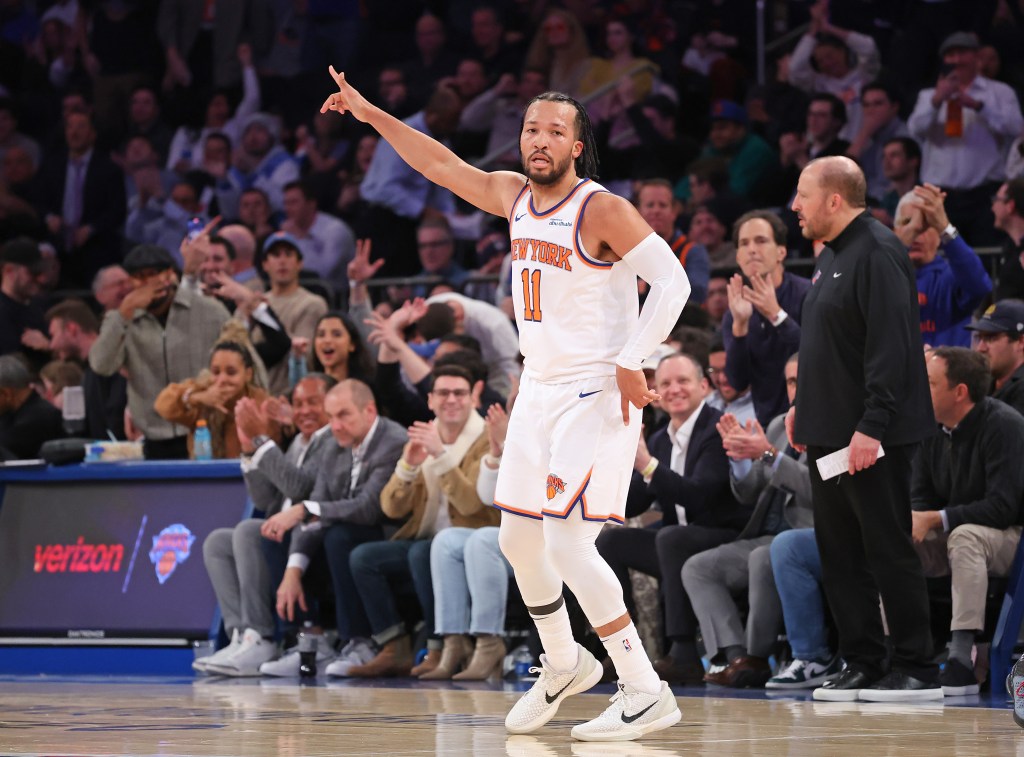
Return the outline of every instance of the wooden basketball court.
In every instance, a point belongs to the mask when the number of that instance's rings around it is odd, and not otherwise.
[[[731,699],[710,690],[703,696],[681,696],[682,723],[640,742],[621,744],[587,744],[570,739],[571,725],[596,715],[605,707],[611,687],[599,687],[606,693],[580,695],[565,701],[554,722],[532,736],[507,736],[503,726],[504,715],[524,687],[518,684],[404,685],[394,682],[346,682],[300,686],[294,680],[73,678],[58,680],[43,678],[0,678],[0,753],[7,755],[252,755],[456,755],[530,757],[565,755],[748,755],[752,757],[830,755],[909,757],[943,755],[1024,757],[1024,735],[998,696],[991,707],[980,706],[814,703],[803,694],[770,700],[762,693]]]

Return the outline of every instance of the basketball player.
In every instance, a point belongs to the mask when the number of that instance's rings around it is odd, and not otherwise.
[[[572,728],[573,738],[592,741],[626,741],[675,724],[681,716],[672,691],[656,675],[625,607],[619,582],[595,549],[595,539],[606,521],[623,522],[626,495],[640,432],[641,408],[659,396],[648,389],[641,364],[669,334],[691,290],[684,271],[666,244],[627,201],[607,192],[592,180],[598,164],[587,111],[570,97],[549,91],[527,104],[519,143],[525,175],[504,170],[488,173],[466,164],[443,145],[369,103],[331,67],[338,89],[320,109],[347,112],[372,126],[413,169],[485,211],[509,218],[512,243],[513,298],[525,367],[519,397],[511,414],[494,502],[503,512],[499,540],[545,647],[537,682],[514,706],[505,720],[508,732],[532,733],[552,719],[563,698],[590,689],[602,677],[601,665],[572,636],[562,594],[563,581],[572,590],[608,650],[619,676],[619,690],[602,716]],[[638,312],[637,274],[651,285],[642,313]]]

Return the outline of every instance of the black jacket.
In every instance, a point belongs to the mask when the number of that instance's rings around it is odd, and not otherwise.
[[[649,509],[656,500],[663,511],[662,526],[679,524],[674,505],[684,506],[688,524],[741,530],[748,521],[753,510],[753,506],[742,506],[737,503],[730,488],[728,459],[715,425],[723,413],[706,404],[696,419],[686,452],[686,476],[681,476],[670,468],[672,449],[668,426],[651,435],[648,444],[649,452],[660,461],[649,484],[645,484],[640,474],[634,471],[627,496],[626,515],[632,518]]]
[[[39,455],[39,449],[45,441],[65,437],[61,411],[33,391],[19,408],[0,416],[0,459],[36,459]]]
[[[911,504],[915,510],[945,510],[950,531],[960,525],[970,523],[1001,529],[1024,523],[1024,422],[1024,417],[1003,403],[991,398],[983,398],[952,432],[940,431],[924,441],[914,461]]]
[[[1019,413],[1024,415],[1024,365],[1022,365],[1010,376],[1000,389],[993,392],[992,396],[1012,407]]]
[[[796,401],[795,442],[838,449],[848,445],[855,430],[882,442],[883,446],[915,443],[934,433],[934,422],[921,338],[916,277],[905,248],[892,231],[865,212],[854,219],[820,254],[803,309],[801,322],[800,371]]]
[[[740,393],[750,386],[756,417],[765,428],[778,414],[787,412],[790,404],[786,390],[784,368],[787,361],[798,350],[800,343],[803,304],[811,283],[805,278],[785,272],[782,282],[775,292],[779,306],[787,313],[786,319],[776,328],[756,308],[751,316],[747,336],[738,338],[732,335],[733,316],[727,309],[723,319],[722,334],[727,353],[726,372],[730,384]]]

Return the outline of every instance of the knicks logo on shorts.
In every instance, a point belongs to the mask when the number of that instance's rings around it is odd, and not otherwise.
[[[554,474],[549,474],[547,478],[546,489],[546,495],[548,500],[553,499],[556,495],[565,492],[566,483]]]

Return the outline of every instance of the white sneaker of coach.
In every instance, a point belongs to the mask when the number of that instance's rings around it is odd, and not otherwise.
[[[235,653],[240,648],[242,641],[242,635],[239,629],[234,629],[230,643],[226,646],[208,656],[199,658],[193,661],[192,667],[196,672],[205,673],[210,673],[209,666],[212,664],[217,664],[224,661]]]
[[[249,628],[242,635],[241,645],[236,652],[222,661],[207,666],[208,671],[222,675],[238,677],[256,676],[260,675],[259,669],[262,664],[274,659],[280,654],[279,649],[276,643],[266,640],[256,630]]]
[[[656,695],[636,690],[630,684],[618,683],[619,690],[611,699],[612,704],[598,717],[588,722],[575,726],[571,731],[571,736],[582,741],[630,741],[652,732],[670,727],[681,720],[681,714],[675,697],[666,683],[662,680],[660,693]]]

